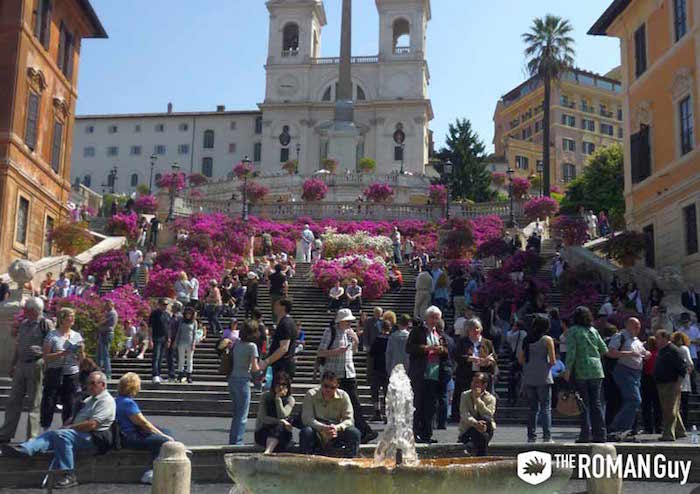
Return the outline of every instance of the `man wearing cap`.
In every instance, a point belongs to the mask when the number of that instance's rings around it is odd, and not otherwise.
[[[685,312],[680,315],[680,324],[678,331],[683,333],[688,336],[690,343],[689,349],[694,368],[691,375],[691,386],[693,394],[697,392],[697,384],[696,379],[697,375],[698,357],[698,345],[700,345],[700,329],[698,329],[697,325],[692,323],[690,313]]]
[[[304,229],[302,232],[302,236],[301,240],[303,257],[303,262],[310,263],[312,259],[311,255],[312,247],[314,243],[315,237],[308,224],[305,224]]]
[[[350,309],[340,309],[337,313],[334,325],[325,330],[319,345],[318,356],[325,359],[323,370],[333,372],[339,379],[340,389],[344,390],[350,398],[353,407],[355,424],[361,433],[363,443],[375,439],[377,434],[364,419],[361,412],[361,408],[357,394],[356,373],[352,354],[357,351],[359,344],[359,338],[351,327],[352,322],[357,320]]]

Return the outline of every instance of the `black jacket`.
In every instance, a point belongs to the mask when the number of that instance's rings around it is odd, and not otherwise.
[[[657,383],[673,383],[679,380],[685,376],[687,372],[687,367],[680,349],[671,343],[667,345],[659,351],[655,362],[654,371],[654,377]]]

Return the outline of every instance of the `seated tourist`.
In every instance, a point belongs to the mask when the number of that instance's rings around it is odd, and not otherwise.
[[[352,310],[358,311],[361,309],[362,301],[362,288],[358,284],[357,279],[353,278],[350,284],[345,291],[348,303],[348,307]]]
[[[403,283],[403,276],[401,271],[397,265],[394,265],[389,272],[389,283],[391,291],[400,291],[402,287]]]
[[[488,444],[492,438],[496,426],[494,419],[496,408],[496,398],[487,391],[489,378],[486,374],[478,372],[472,377],[471,389],[461,394],[460,407],[459,440],[465,445],[467,454],[478,456],[486,456]]]
[[[341,285],[339,279],[329,291],[329,305],[328,312],[331,313],[331,312],[335,313],[342,307],[345,291]]]
[[[141,390],[141,380],[137,374],[130,372],[122,376],[118,385],[118,395],[116,399],[116,417],[122,436],[122,447],[127,449],[144,450],[151,452],[151,461],[155,460],[158,456],[162,445],[170,441],[174,441],[169,431],[155,427],[142,413],[134,399]],[[153,479],[153,471],[151,466],[142,476],[140,483],[151,484]]]
[[[137,334],[133,338],[133,343],[132,348],[128,355],[130,357],[134,356],[138,359],[144,359],[145,353],[147,351],[149,344],[148,335],[149,337],[149,329],[147,321],[140,321],[139,328]]]
[[[49,468],[53,470],[59,470],[63,472],[55,482],[53,488],[68,488],[78,485],[77,479],[74,473],[74,451],[95,450],[100,453],[106,452],[113,444],[110,428],[115,418],[115,401],[106,389],[107,381],[105,374],[101,372],[93,372],[89,377],[87,384],[90,397],[84,401],[82,407],[75,417],[72,423],[65,425],[60,429],[46,432],[35,438],[17,445],[3,445],[2,450],[3,456],[22,457],[53,451],[54,456]]]
[[[292,442],[292,426],[290,416],[295,405],[295,401],[291,393],[291,380],[289,374],[284,371],[280,371],[273,378],[271,390],[266,392],[261,396],[256,420],[255,443],[266,448],[264,454],[268,454],[278,451],[285,451]]]
[[[354,425],[353,409],[349,395],[339,388],[339,379],[333,372],[327,371],[322,376],[321,385],[313,388],[307,392],[303,403],[302,420],[304,427],[300,433],[300,448],[303,454],[314,454],[326,451],[330,448],[344,448],[345,456],[351,458],[357,456],[361,439],[361,433]]]

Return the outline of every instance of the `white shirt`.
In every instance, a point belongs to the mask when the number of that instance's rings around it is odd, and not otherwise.
[[[454,332],[456,336],[465,336],[467,335],[466,328],[465,328],[467,320],[465,317],[461,316],[457,318],[454,324]]]
[[[198,292],[200,284],[198,280],[193,276],[189,280],[192,287],[192,291],[190,296],[191,300],[199,300],[199,297]]]
[[[309,229],[304,229],[302,233],[302,239],[307,245],[313,243],[315,238],[313,232]]]
[[[643,357],[649,353],[644,347],[644,345],[637,337],[633,337],[625,330],[614,335],[610,340],[608,347],[610,349],[615,349],[621,351],[631,351],[635,353],[635,355],[627,356],[622,356],[618,358],[618,363],[635,370],[641,370],[643,366]],[[624,335],[624,344],[622,340]]]
[[[681,326],[677,330],[685,334],[689,337],[691,341],[700,339],[700,331],[696,325],[692,324],[688,326]],[[695,344],[691,344],[689,348],[692,359],[694,360],[698,358],[698,346]]]
[[[141,251],[137,249],[132,251],[129,251],[128,255],[129,259],[130,262],[133,267],[137,267],[142,261],[143,259],[143,255]]]
[[[601,315],[610,316],[614,314],[614,308],[611,302],[608,300],[600,307],[599,312],[598,314]]]

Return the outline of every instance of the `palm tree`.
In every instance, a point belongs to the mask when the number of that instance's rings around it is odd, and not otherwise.
[[[538,17],[534,20],[529,32],[523,34],[522,39],[526,45],[525,54],[528,70],[531,76],[541,79],[544,85],[543,120],[543,189],[546,196],[550,197],[550,125],[551,87],[552,81],[558,81],[565,72],[573,67],[575,54],[573,47],[574,41],[570,34],[574,30],[569,21],[560,17],[548,14],[544,19]]]

